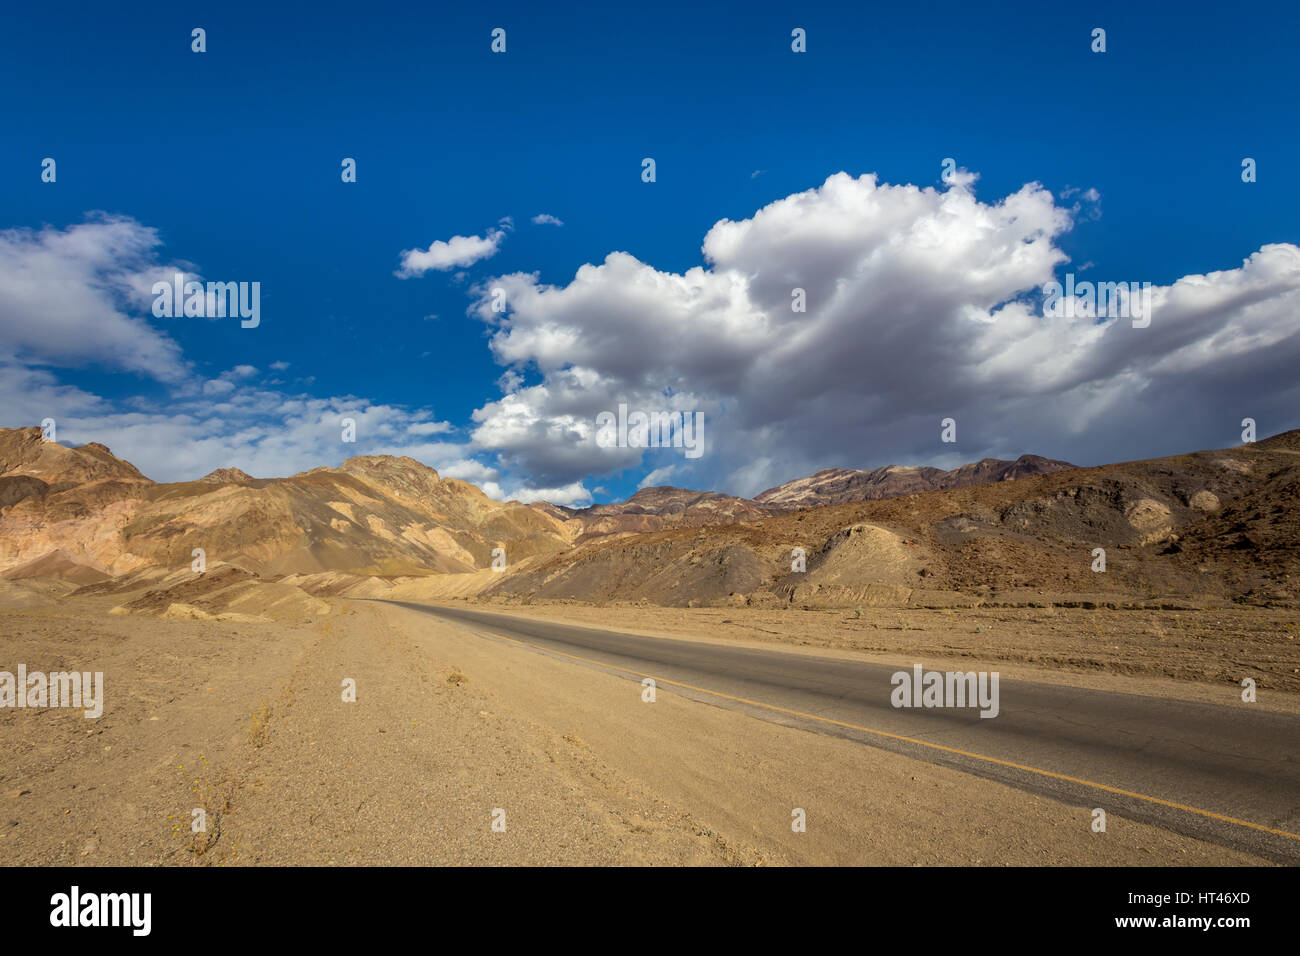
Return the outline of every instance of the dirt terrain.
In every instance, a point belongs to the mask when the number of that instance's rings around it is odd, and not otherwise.
[[[0,864],[160,864],[187,865],[395,863],[606,864],[1251,864],[1262,860],[1115,816],[1104,835],[1091,832],[1089,811],[840,739],[769,723],[664,692],[653,706],[642,702],[638,683],[528,651],[506,648],[402,607],[342,599],[311,625],[251,620],[187,620],[109,615],[112,598],[59,598],[59,587],[24,582],[4,591],[4,660],[46,670],[70,667],[104,672],[107,702],[99,721],[65,710],[0,710]],[[207,812],[207,832],[190,832],[191,813],[200,806]],[[806,811],[807,832],[790,829],[794,809]],[[342,701],[343,679],[356,681],[356,702]],[[491,829],[497,809],[505,810],[505,832]]]

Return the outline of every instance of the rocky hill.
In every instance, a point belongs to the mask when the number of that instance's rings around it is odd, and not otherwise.
[[[590,541],[494,582],[486,593],[503,597],[646,602],[665,605],[860,606],[878,604],[943,607],[987,603],[1101,603],[1117,605],[1192,606],[1209,602],[1296,603],[1300,574],[1300,431],[1241,447],[1091,468],[1071,469],[953,488],[800,510],[750,523],[665,530],[620,539]],[[982,469],[985,474],[1011,474],[997,463]],[[1105,549],[1105,571],[1097,570],[1097,548]]]
[[[922,486],[1000,480],[1063,464],[1027,456],[1015,463],[987,461],[944,473],[936,469],[881,469],[874,472],[828,471],[765,493],[763,501],[665,486],[643,488],[626,501],[577,509],[544,504],[497,503],[468,482],[447,478],[410,457],[367,456],[350,459],[337,468],[320,467],[287,478],[257,479],[235,467],[220,468],[194,481],[158,485],[99,443],[72,448],[44,441],[38,428],[0,430],[0,574],[9,578],[57,577],[83,584],[148,568],[188,568],[194,548],[202,548],[208,561],[230,564],[260,575],[336,572],[391,576],[471,572],[489,567],[494,547],[505,547],[509,567],[588,542],[667,530],[753,522],[824,501],[887,496]]]
[[[10,578],[51,574],[82,581],[100,574],[112,577],[148,567],[189,568],[194,548],[202,548],[209,564],[227,563],[260,575],[341,571],[369,574],[418,574],[473,571],[490,565],[493,548],[504,545],[512,562],[568,547],[574,531],[563,522],[525,504],[496,502],[467,482],[441,478],[436,471],[410,458],[353,457],[338,468],[319,468],[283,479],[255,479],[236,469],[221,469],[193,482],[157,484],[99,444],[70,448],[42,441],[40,429],[0,430],[0,571]]]
[[[748,499],[712,492],[703,492],[666,486],[642,488],[624,502],[590,506],[584,509],[555,508],[567,517],[580,523],[579,542],[605,536],[647,532],[674,527],[695,527],[756,520],[776,514],[777,510]]]
[[[754,500],[760,504],[782,509],[814,507],[885,498],[936,490],[944,490],[986,483],[1011,480],[1074,468],[1071,464],[1034,455],[1024,455],[1013,461],[988,458],[948,471],[932,467],[888,466],[871,470],[826,469],[806,478],[796,479],[760,493]]]
[[[127,607],[161,612],[173,605],[262,614],[262,605],[318,614],[316,598],[341,595],[439,600],[483,594],[495,598],[770,606],[849,607],[877,604],[941,607],[988,603],[1093,603],[1179,607],[1218,602],[1293,604],[1300,581],[1300,431],[1235,448],[1085,469],[1027,455],[1014,462],[989,459],[948,472],[924,468],[822,473],[764,494],[759,501],[669,487],[644,488],[625,502],[578,509],[495,501],[467,482],[449,479],[411,458],[368,456],[278,479],[256,479],[237,469],[221,469],[192,482],[156,484],[100,444],[69,448],[44,442],[38,429],[0,430],[0,576],[13,580],[57,578],[88,593],[131,595]],[[198,583],[189,569],[195,547],[217,573]],[[490,571],[496,547],[506,548],[507,571]],[[850,501],[800,508],[799,503],[841,497]],[[933,484],[951,487],[896,494],[906,488]]]

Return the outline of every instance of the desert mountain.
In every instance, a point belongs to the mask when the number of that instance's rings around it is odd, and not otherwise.
[[[1208,602],[1294,603],[1300,583],[1300,430],[1241,447],[1098,467],[1062,470],[933,491],[798,510],[760,521],[705,528],[676,528],[627,537],[589,541],[492,582],[486,594],[506,597],[644,602],[667,605],[856,606],[879,604],[943,607],[977,603],[1102,603],[1118,605],[1191,606]],[[970,465],[967,474],[1007,475],[1018,462]],[[1105,549],[1105,571],[1098,570],[1096,548]],[[804,555],[804,569],[796,571],[798,548]]]
[[[210,483],[239,483],[255,480],[249,475],[238,468],[228,467],[214,470],[198,481]]]
[[[828,469],[768,490],[753,499],[666,486],[644,487],[624,502],[596,505],[580,509],[541,504],[553,516],[579,522],[578,544],[597,538],[687,527],[695,527],[756,521],[797,509],[898,496],[920,492],[1008,480],[1072,468],[1071,464],[1026,454],[1014,462],[988,458],[950,471],[935,468],[890,466],[869,471]]]
[[[659,530],[672,527],[694,527],[756,520],[772,516],[776,510],[748,499],[712,492],[703,492],[666,486],[655,486],[641,489],[624,502],[590,506],[583,509],[555,508],[567,517],[580,523],[581,533],[576,540],[580,542],[599,537]]]
[[[923,486],[996,480],[1059,464],[1028,456],[1013,464],[990,460],[946,473],[935,469],[883,469],[876,472],[826,472],[766,493],[766,502],[665,486],[641,489],[625,502],[581,508],[494,502],[469,482],[442,478],[435,470],[409,458],[366,456],[281,479],[257,479],[234,467],[220,468],[194,481],[158,485],[99,443],[72,448],[44,441],[39,428],[0,430],[0,573],[8,577],[56,577],[83,583],[151,567],[188,568],[194,548],[203,548],[207,561],[230,564],[260,575],[342,572],[387,576],[471,572],[488,567],[495,547],[505,547],[509,565],[590,541],[672,529],[752,522],[820,501],[902,494],[919,484],[900,475],[923,475]]]
[[[110,479],[149,481],[133,465],[115,457],[103,444],[93,443],[74,448],[43,440],[43,432],[38,428],[0,429],[0,476],[21,476],[40,480],[48,487],[63,487]]]
[[[236,469],[222,469],[193,482],[155,484],[100,444],[69,448],[42,441],[40,429],[0,430],[0,568],[11,578],[62,569],[62,576],[84,581],[95,572],[114,576],[150,567],[189,568],[194,548],[202,548],[209,564],[226,563],[259,575],[332,571],[397,574],[473,571],[489,565],[493,548],[504,545],[512,562],[567,547],[573,530],[547,513],[515,502],[497,503],[466,482],[441,478],[436,471],[412,459],[374,456],[349,459],[340,468],[319,468],[283,479],[255,479]]]
[[[796,479],[760,493],[754,500],[761,504],[783,508],[804,508],[886,498],[928,491],[952,489],[991,482],[1012,480],[1074,468],[1071,464],[1034,455],[1024,455],[1013,461],[988,458],[948,471],[932,467],[888,466],[871,470],[826,469],[806,478]]]
[[[256,479],[237,469],[221,469],[195,481],[159,485],[100,445],[68,448],[43,442],[39,429],[0,430],[0,575],[11,580],[60,578],[91,594],[128,594],[127,610],[148,613],[259,613],[290,605],[303,615],[320,612],[315,598],[336,595],[433,599],[473,596],[768,606],[957,605],[977,603],[1098,603],[1179,607],[1211,602],[1293,603],[1300,580],[1300,430],[1241,447],[1087,469],[1026,455],[1013,463],[990,459],[954,470],[886,468],[870,472],[827,471],[763,494],[762,501],[668,487],[644,488],[625,502],[580,509],[493,501],[470,483],[446,478],[411,458],[365,456],[280,479]],[[197,581],[190,568],[194,548],[204,549],[210,573]],[[506,548],[507,572],[489,570],[496,547]],[[843,497],[844,503],[801,508],[800,504]],[[1105,549],[1105,571],[1097,569],[1097,548]]]

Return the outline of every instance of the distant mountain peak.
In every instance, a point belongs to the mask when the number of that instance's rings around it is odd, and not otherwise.
[[[218,468],[198,480],[208,483],[239,483],[256,480],[237,467]]]
[[[947,471],[935,467],[889,465],[871,470],[823,469],[806,478],[795,479],[762,492],[753,499],[760,504],[787,509],[813,507],[894,497],[928,491],[943,490],[1049,473],[1076,467],[1069,463],[1026,454],[1013,461],[988,458]]]
[[[134,481],[149,481],[146,477],[130,463],[115,456],[108,447],[98,442],[72,447],[45,440],[42,430],[36,426],[16,429],[0,429],[0,475],[24,475],[38,478],[52,485],[77,484],[105,479],[124,479]]]
[[[430,472],[437,478],[438,472],[431,467],[411,457],[381,454],[355,456],[345,460],[340,467],[345,471],[380,470],[409,470],[422,473]]]

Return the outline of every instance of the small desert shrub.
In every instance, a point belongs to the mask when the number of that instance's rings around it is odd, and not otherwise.
[[[267,741],[269,734],[269,724],[271,716],[271,708],[267,705],[263,704],[251,717],[248,723],[248,732],[249,742],[256,748],[261,748]]]

